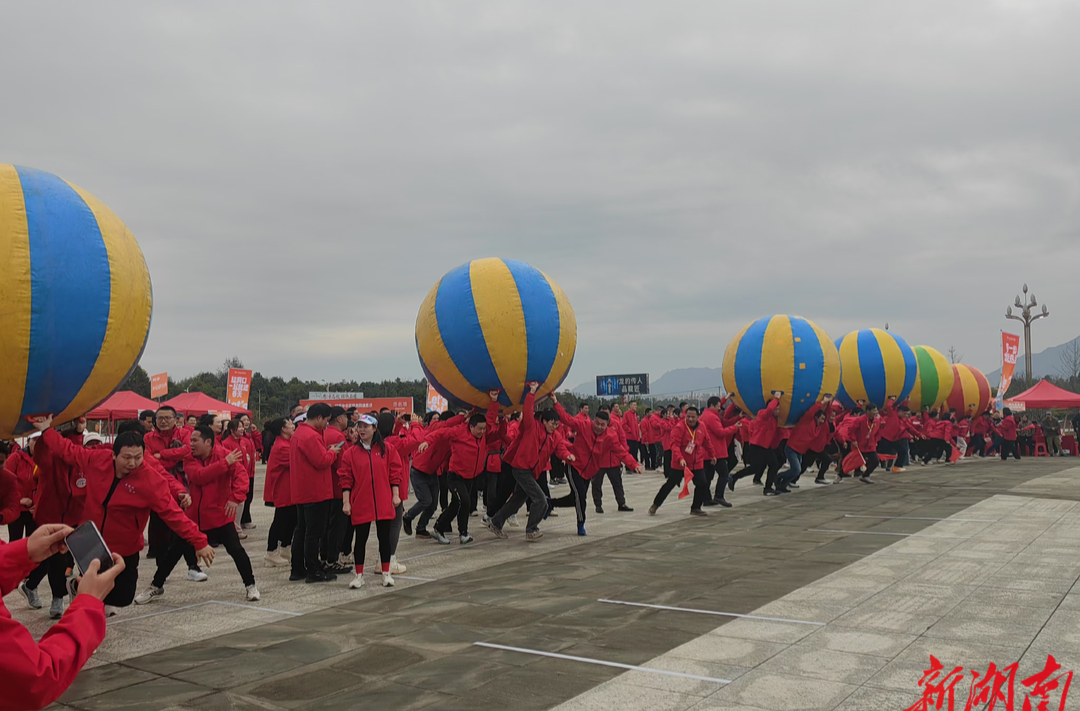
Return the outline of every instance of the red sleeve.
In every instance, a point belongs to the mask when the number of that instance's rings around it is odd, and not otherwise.
[[[405,484],[405,469],[401,458],[393,448],[388,448],[388,463],[389,479],[390,485],[399,487],[399,491]]]
[[[58,699],[74,681],[76,676],[105,637],[105,620],[102,602],[86,594],[76,597],[61,619],[48,630],[39,642],[35,642],[29,631],[11,617],[6,608],[0,605],[0,639],[4,640],[0,648],[0,685],[5,690],[0,699],[0,711],[44,708]]]
[[[150,508],[178,535],[198,550],[207,546],[208,542],[204,534],[199,531],[196,525],[180,508],[165,482],[161,482],[154,492],[155,496]]]
[[[570,450],[567,444],[567,440],[559,434],[555,447],[555,453],[561,460],[566,461],[572,452]]]
[[[249,487],[251,484],[247,469],[238,462],[231,467],[233,501],[239,504],[243,504],[246,500]]]
[[[564,425],[576,432],[582,431],[587,427],[591,425],[591,422],[587,416],[582,414],[572,417],[567,414],[561,403],[555,402],[555,409]]]
[[[299,445],[300,452],[309,463],[317,469],[324,469],[332,465],[336,459],[337,453],[326,448],[321,438],[313,437],[304,437],[298,442],[292,445],[295,446]]]
[[[0,542],[0,596],[5,596],[14,590],[38,565],[30,560],[27,550],[27,541],[25,538],[13,543],[6,543]]]
[[[354,474],[351,454],[346,454],[343,458],[337,470],[337,474],[341,490],[352,490],[354,486]]]
[[[77,446],[54,430],[48,429],[42,433],[42,438],[52,452],[63,461],[70,465],[85,469],[87,468],[91,453],[97,450]]]
[[[498,418],[500,407],[499,403],[496,401],[492,401],[486,412],[487,431],[490,432],[495,429]]]
[[[201,486],[204,486],[225,475],[229,472],[230,467],[224,458],[217,459],[208,465],[205,464],[194,457],[189,457],[185,462],[184,471],[188,478],[189,483]]]
[[[15,520],[21,513],[21,498],[19,483],[13,474],[6,469],[0,471],[0,523],[7,524]]]
[[[628,469],[633,470],[640,465],[638,461],[630,456],[627,446],[619,439],[616,437],[616,441],[612,448],[612,451],[616,456]]]

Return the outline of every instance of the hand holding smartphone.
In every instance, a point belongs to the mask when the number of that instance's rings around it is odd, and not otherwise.
[[[75,561],[81,573],[85,573],[89,568],[91,562],[96,559],[100,561],[99,572],[103,572],[111,568],[114,563],[112,555],[104,541],[100,532],[93,521],[86,521],[65,538],[65,542]]]

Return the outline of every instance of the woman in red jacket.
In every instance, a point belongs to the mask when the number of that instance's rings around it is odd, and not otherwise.
[[[36,487],[37,469],[33,455],[39,434],[32,434],[27,440],[27,449],[18,451],[8,457],[4,465],[5,470],[14,476],[18,483],[19,497],[19,512],[17,518],[6,522],[8,527],[9,541],[13,542],[30,535],[36,527],[32,511],[33,505],[33,493]]]
[[[221,443],[226,453],[238,448],[242,453],[241,465],[248,474],[249,478],[249,492],[254,486],[255,451],[251,441],[247,436],[243,418],[230,420],[224,426],[224,430],[222,434]],[[241,539],[247,539],[247,534],[242,530],[254,527],[249,514],[247,522],[243,522],[244,509],[243,505],[237,515],[236,527]]]
[[[191,503],[184,512],[205,535],[211,544],[222,544],[232,558],[244,582],[247,601],[258,601],[260,597],[247,553],[240,542],[234,524],[236,512],[246,498],[248,482],[247,471],[241,464],[243,453],[237,449],[226,453],[222,447],[215,448],[214,434],[209,427],[200,424],[191,435],[191,453],[184,461],[184,470],[188,480]],[[179,538],[157,562],[157,568],[150,587],[135,597],[135,603],[141,605],[165,594],[163,586],[171,571],[191,546]]]
[[[1003,408],[1002,412],[1003,417],[996,429],[1002,440],[1000,456],[1002,461],[1007,461],[1008,457],[1010,453],[1019,461],[1021,457],[1018,448],[1018,427],[1014,417],[1010,408]]]
[[[354,563],[356,575],[349,587],[356,590],[362,587],[366,545],[370,534],[371,523],[375,521],[384,587],[391,587],[395,585],[390,570],[391,546],[391,527],[401,503],[399,490],[405,479],[404,467],[395,449],[387,445],[378,431],[378,421],[369,415],[362,415],[357,424],[358,440],[355,446],[345,451],[338,472],[342,489],[343,513],[349,517],[355,529]]]
[[[269,567],[287,567],[291,558],[291,543],[296,524],[296,508],[292,501],[290,481],[290,441],[296,428],[292,421],[284,418],[279,418],[268,424],[268,430],[274,438],[267,462],[264,489],[264,500],[274,506],[274,518],[268,533],[266,563]]]
[[[124,558],[113,552],[113,567],[99,574],[99,562],[95,559],[79,580],[79,592],[60,621],[54,624],[37,643],[28,630],[13,619],[0,600],[0,687],[0,711],[18,711],[44,708],[58,699],[68,688],[105,637],[106,629],[103,602],[113,588],[116,579],[125,569]],[[74,530],[69,526],[58,524],[45,524],[24,540],[8,544],[0,543],[0,596],[7,595],[28,573],[50,557],[68,553],[63,539]]]

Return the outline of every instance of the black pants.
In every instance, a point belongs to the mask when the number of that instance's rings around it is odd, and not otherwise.
[[[489,517],[495,515],[506,503],[514,492],[515,482],[513,471],[509,464],[503,463],[502,469],[499,473],[488,472],[488,480],[486,484],[485,502],[486,512]]]
[[[927,447],[924,453],[923,460],[924,464],[929,463],[929,461],[938,459],[951,453],[951,448],[946,440],[938,438],[933,438],[928,441]]]
[[[449,471],[444,478],[452,493],[450,502],[434,525],[435,530],[444,534],[450,533],[455,517],[457,521],[457,528],[460,535],[468,535],[468,524],[474,498],[476,494],[475,485],[475,479],[467,479]]]
[[[1017,441],[1013,440],[1012,441],[1003,439],[1001,442],[1001,460],[1006,461],[1011,453],[1018,462],[1021,458],[1017,445]]]
[[[138,571],[140,556],[139,552],[128,556],[124,556],[125,568],[116,578],[112,590],[102,603],[115,607],[126,607],[131,605],[135,597],[138,580]]]
[[[766,475],[765,490],[772,490],[776,483],[777,475],[785,460],[778,454],[777,450],[766,448],[750,444],[748,455],[748,467],[739,473],[736,478],[752,475],[755,483],[760,483],[762,476]]]
[[[492,517],[492,521],[497,528],[501,529],[509,517],[516,514],[523,504],[529,503],[529,515],[525,532],[530,533],[538,530],[539,524],[547,512],[546,494],[531,470],[523,469],[512,469],[512,473],[515,483],[515,488],[505,504]]]
[[[970,457],[978,455],[982,457],[986,457],[986,445],[985,438],[980,434],[973,434],[966,455]]]
[[[553,482],[567,479],[569,466],[556,456],[554,454],[551,458],[551,479]]]
[[[691,507],[692,511],[700,510],[709,494],[708,484],[704,469],[693,470],[694,493]],[[684,474],[682,470],[674,470],[667,475],[663,484],[654,499],[653,506],[659,508],[670,493],[684,481]]]
[[[74,565],[72,555],[68,553],[57,553],[49,557],[30,573],[26,581],[26,586],[32,590],[36,590],[43,578],[47,575],[49,580],[49,584],[53,599],[59,599],[68,594],[66,583],[66,571]]]
[[[291,546],[293,535],[297,521],[296,506],[275,507],[274,518],[268,534],[267,552],[276,551],[279,545],[283,548]]]
[[[350,517],[343,514],[343,501],[339,498],[330,501],[329,515],[325,533],[320,548],[320,556],[327,564],[332,565],[337,563],[342,552],[342,542],[351,523]]]
[[[331,500],[321,502],[297,505],[297,522],[293,537],[291,566],[293,574],[311,574],[321,569],[319,558],[320,545],[325,535],[329,515]]]
[[[444,475],[439,477],[439,487],[440,485],[439,500],[440,510],[445,511],[449,504],[449,494],[450,488],[446,475]]]
[[[9,542],[13,542],[29,536],[36,530],[37,526],[33,519],[33,515],[28,511],[22,511],[17,519],[8,524]]]
[[[596,507],[601,507],[603,495],[602,490],[603,482],[606,476],[610,481],[618,507],[625,506],[626,502],[623,484],[622,473],[621,467],[612,467],[610,468],[602,468],[591,481],[591,487],[593,500]]]
[[[866,462],[865,473],[861,476],[865,477],[869,477],[878,467],[880,463],[878,456],[876,452],[868,452],[862,454]]]
[[[173,541],[173,532],[164,521],[158,516],[156,512],[151,511],[147,531],[148,553],[148,557],[155,558],[159,555],[163,555],[169,548]]]
[[[223,545],[233,561],[242,579],[245,586],[254,585],[255,581],[250,560],[244,548],[240,542],[234,523],[230,522],[218,528],[207,530],[203,532],[212,546],[219,544]],[[156,587],[163,587],[169,575],[182,557],[189,552],[194,554],[194,550],[191,544],[184,540],[178,538],[163,556],[159,556],[157,560],[157,567],[152,584]]]
[[[391,555],[391,525],[394,519],[385,519],[375,521],[378,542],[381,567],[379,572],[388,572]],[[354,562],[357,572],[362,572],[365,563],[366,547],[370,532],[371,522],[353,525],[355,533]]]
[[[586,519],[587,496],[589,489],[589,481],[583,478],[576,469],[571,467],[569,481],[571,490],[569,494],[551,501],[551,507],[574,507],[576,511],[578,525],[584,524]]]
[[[241,525],[248,524],[252,522],[250,511],[254,493],[255,485],[255,481],[254,477],[249,477],[249,485],[246,498],[240,520]]]
[[[728,477],[729,476],[728,463],[726,458],[718,458],[715,465],[708,461],[705,462],[706,489],[711,489],[714,476],[716,479],[715,494],[713,498],[716,500],[723,500]]]
[[[663,469],[666,476],[670,474],[672,470],[672,454],[671,450],[663,450]]]
[[[633,440],[628,440],[628,449],[631,457],[639,462],[643,462],[643,452],[641,442]]]
[[[429,522],[437,509],[440,492],[440,477],[435,474],[428,474],[411,467],[410,476],[413,491],[417,498],[417,502],[403,515],[411,521],[419,515],[416,527],[417,532],[426,531]]]

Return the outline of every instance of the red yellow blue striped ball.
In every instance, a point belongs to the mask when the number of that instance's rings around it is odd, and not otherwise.
[[[837,398],[845,407],[854,408],[858,400],[884,407],[888,397],[896,397],[898,403],[907,399],[914,385],[917,373],[917,363],[914,350],[900,337],[890,332],[874,328],[849,333],[837,342],[841,367],[841,380]]]

